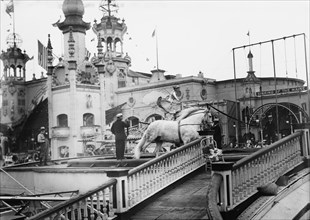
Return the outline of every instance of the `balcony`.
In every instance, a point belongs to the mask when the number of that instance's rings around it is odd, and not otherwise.
[[[100,134],[101,134],[101,126],[99,125],[94,125],[90,126],[81,126],[80,129],[81,136],[84,138],[96,136]]]
[[[65,138],[69,137],[70,133],[70,128],[68,127],[61,127],[55,126],[57,127],[52,127],[52,138]]]

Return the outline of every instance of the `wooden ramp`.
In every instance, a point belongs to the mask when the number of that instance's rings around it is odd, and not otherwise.
[[[145,202],[141,205],[137,207],[125,216],[121,219],[141,220],[151,220],[155,219],[158,220],[181,219],[191,220],[196,219],[208,219],[206,205],[206,198],[208,186],[210,182],[210,174],[206,173],[203,167],[189,176],[160,193],[161,194],[156,195]]]

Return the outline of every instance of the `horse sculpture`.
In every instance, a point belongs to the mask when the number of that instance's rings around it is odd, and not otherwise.
[[[143,135],[139,142],[135,147],[134,152],[134,157],[139,160],[141,153],[141,151],[148,147],[151,143],[155,142],[156,146],[155,150],[156,156],[161,149],[163,142],[167,142],[179,144],[186,144],[200,137],[197,131],[200,130],[202,125],[210,129],[213,125],[211,112],[207,109],[195,108],[189,108],[181,111],[178,115],[175,121],[162,120],[158,120],[151,123],[146,130]]]

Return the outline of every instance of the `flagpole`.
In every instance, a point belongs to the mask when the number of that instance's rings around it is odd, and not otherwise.
[[[157,67],[157,71],[159,69],[158,58],[158,41],[157,34],[158,36],[157,32],[157,28],[155,28],[156,42],[156,53]]]

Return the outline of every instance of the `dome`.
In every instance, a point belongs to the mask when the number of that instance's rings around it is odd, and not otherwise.
[[[62,7],[63,12],[66,17],[70,15],[78,15],[83,16],[84,14],[84,6],[82,0],[65,0]]]

